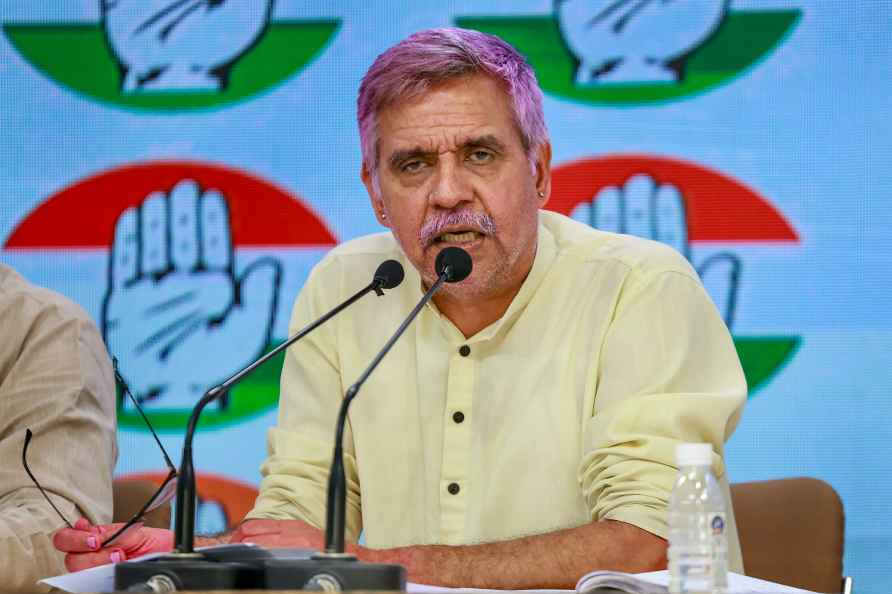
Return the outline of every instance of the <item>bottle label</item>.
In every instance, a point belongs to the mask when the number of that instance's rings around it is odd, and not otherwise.
[[[683,534],[678,543],[670,541],[669,558],[669,569],[670,575],[669,592],[673,594],[695,594],[725,592],[727,581],[726,573],[727,569],[726,561],[727,549],[726,540],[727,518],[724,512],[709,511],[699,516],[697,524],[697,535],[689,535],[686,539]]]
[[[726,520],[725,513],[721,512],[715,512],[708,515],[708,521],[711,532],[714,537],[721,537],[725,532]]]

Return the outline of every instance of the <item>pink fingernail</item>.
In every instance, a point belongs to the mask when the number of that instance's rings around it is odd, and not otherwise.
[[[121,552],[119,551],[115,551],[111,553],[110,558],[111,562],[115,564],[119,563],[123,560],[123,556]]]
[[[95,536],[88,536],[87,539],[87,543],[90,548],[94,550],[98,548],[98,542]]]

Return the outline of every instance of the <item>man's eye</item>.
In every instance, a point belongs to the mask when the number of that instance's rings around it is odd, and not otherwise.
[[[413,173],[419,171],[423,167],[424,163],[419,160],[414,160],[404,163],[400,168],[401,172],[408,173]]]
[[[483,163],[487,163],[493,159],[493,155],[490,151],[482,150],[475,150],[470,153],[468,158],[471,162],[479,164]]]

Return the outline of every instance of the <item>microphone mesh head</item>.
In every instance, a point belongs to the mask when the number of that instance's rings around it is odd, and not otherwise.
[[[383,289],[392,289],[400,285],[404,278],[404,268],[397,260],[390,259],[379,265],[374,275],[374,280],[380,282]]]
[[[470,255],[463,249],[456,247],[447,247],[440,252],[437,257],[435,263],[435,268],[438,275],[446,274],[446,282],[453,283],[462,281],[470,275],[473,267]]]

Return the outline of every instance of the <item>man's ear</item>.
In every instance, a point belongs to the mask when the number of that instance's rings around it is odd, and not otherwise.
[[[386,214],[386,210],[381,197],[380,192],[376,189],[373,177],[365,162],[363,162],[360,175],[362,181],[370,198],[371,203],[377,220],[383,227],[390,227]]]
[[[550,143],[546,141],[541,144],[537,150],[537,159],[535,167],[536,188],[539,199],[539,208],[543,207],[547,202],[550,196],[551,188],[551,165],[552,151]]]

